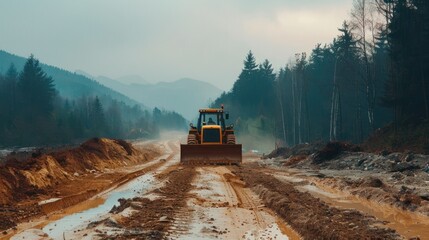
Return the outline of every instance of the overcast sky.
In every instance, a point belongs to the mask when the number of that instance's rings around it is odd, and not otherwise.
[[[353,0],[184,0],[19,0],[0,0],[0,49],[22,56],[27,57],[32,53],[42,62],[72,71],[81,70],[96,76],[100,75],[116,78],[128,75],[139,75],[151,82],[172,81],[184,77],[188,77],[209,82],[225,90],[229,90],[241,71],[243,59],[249,50],[253,51],[258,62],[268,58],[276,69],[286,64],[298,52],[310,52],[316,43],[329,43],[338,33],[337,29],[349,15]]]

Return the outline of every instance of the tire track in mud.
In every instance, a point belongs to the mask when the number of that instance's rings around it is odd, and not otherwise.
[[[256,199],[252,198],[250,193],[246,192],[251,190],[246,187],[246,183],[237,176],[231,173],[227,173],[223,175],[227,182],[229,182],[233,188],[237,197],[239,201],[239,207],[246,208],[253,211],[255,219],[258,224],[260,228],[265,228],[268,224],[264,219],[260,211],[263,207],[265,211],[270,210],[265,208],[265,206],[260,198]],[[287,235],[289,239],[294,240],[301,239],[301,236],[291,228],[291,227],[280,220],[277,220],[277,224],[283,233]],[[274,213],[271,214],[275,215]]]
[[[138,197],[131,199],[122,199],[119,206],[112,209],[110,213],[119,214],[130,207],[135,212],[129,216],[118,219],[115,228],[120,229],[120,233],[110,234],[101,233],[97,235],[102,239],[166,239],[169,235],[186,232],[188,223],[190,209],[187,208],[186,202],[189,192],[192,188],[191,184],[196,172],[194,167],[181,167],[176,165],[176,169],[170,169],[163,186],[153,191],[152,194],[156,195],[155,199],[150,199],[146,197]]]
[[[195,210],[189,218],[189,231],[183,234],[173,235],[171,236],[178,239],[268,239],[285,239],[288,237],[293,240],[299,239],[298,235],[291,230],[288,233],[286,224],[271,211],[263,206],[260,199],[249,189],[244,186],[244,182],[240,181],[238,177],[231,173],[227,166],[196,166],[197,175],[193,183],[194,188],[191,192],[192,194],[188,200],[188,207]]]
[[[244,165],[240,167],[231,167],[233,173],[240,177],[255,192],[259,195],[265,204],[279,215],[305,239],[402,239],[394,230],[383,227],[381,222],[377,221],[373,218],[364,215],[357,211],[334,208],[329,206],[323,202],[307,193],[300,192],[291,184],[283,182],[270,175],[265,173],[265,170],[253,165]]]
[[[226,173],[222,175],[225,180],[225,182],[228,182],[232,188],[233,189],[238,201],[238,207],[245,208],[251,210],[254,214],[257,223],[261,228],[266,227],[267,224],[263,221],[258,210],[259,206],[258,207],[255,203],[255,199],[253,199],[246,193],[244,189],[245,183],[238,178],[238,177],[234,175],[229,173]]]

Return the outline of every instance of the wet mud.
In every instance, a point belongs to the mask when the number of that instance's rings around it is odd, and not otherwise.
[[[251,166],[234,167],[234,173],[239,177],[261,197],[266,206],[270,208],[283,218],[287,223],[305,239],[402,239],[394,230],[388,228],[374,218],[363,214],[355,210],[340,209],[332,207],[307,193],[298,191],[293,185],[282,181]]]
[[[97,235],[102,239],[163,239],[167,238],[170,230],[175,219],[175,215],[186,207],[186,200],[189,196],[189,192],[192,188],[191,184],[195,174],[195,167],[179,167],[174,170],[170,170],[164,186],[152,192],[154,194],[158,196],[155,200],[143,197],[138,197],[130,199],[119,199],[120,204],[111,209],[111,214],[119,214],[127,209],[136,211],[129,216],[117,220],[114,227],[121,230],[120,233],[108,234],[101,233]],[[88,227],[97,227],[96,223]],[[104,225],[104,222],[99,223]]]

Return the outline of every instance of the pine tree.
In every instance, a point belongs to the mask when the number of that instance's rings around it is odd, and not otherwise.
[[[351,139],[357,142],[361,141],[363,137],[362,120],[361,86],[358,81],[359,59],[358,49],[356,45],[358,43],[354,38],[349,25],[344,21],[342,28],[338,29],[342,34],[333,42],[332,49],[336,57],[333,73],[333,88],[331,102],[331,116],[330,139],[334,140]],[[344,127],[345,124],[347,129],[353,129],[352,132],[343,131]]]
[[[21,73],[19,77],[18,86],[20,93],[20,101],[21,109],[23,114],[28,120],[33,119],[39,117],[45,117],[49,116],[52,112],[53,108],[53,100],[56,94],[52,78],[47,76],[47,75],[42,69],[37,58],[36,60],[32,54],[27,60]]]
[[[428,38],[429,30],[427,26],[428,14],[428,5],[427,1],[413,0],[415,1],[395,0],[394,4],[392,18],[388,26],[388,36],[390,55],[392,62],[392,66],[388,82],[386,85],[386,93],[383,97],[383,103],[388,106],[394,109],[396,122],[413,119],[417,120],[421,118],[429,118],[429,81],[427,78],[429,65],[427,60],[429,56],[428,49],[429,42]]]
[[[122,137],[123,133],[123,126],[121,110],[117,101],[113,101],[106,113],[107,119],[107,124],[110,131],[111,136],[115,137],[116,138]]]
[[[258,111],[260,115],[273,116],[276,108],[276,104],[274,92],[274,84],[276,76],[274,73],[274,70],[271,63],[266,59],[263,63],[259,65],[257,82],[256,83],[258,90],[255,89],[254,96],[259,98],[259,107]]]
[[[106,121],[103,107],[98,97],[99,96],[96,96],[92,103],[90,113],[90,118],[92,129],[93,138],[94,137],[101,137],[106,134]]]
[[[258,104],[258,100],[255,99],[254,95],[257,89],[258,67],[253,54],[250,50],[243,63],[244,67],[232,89],[233,100],[236,104],[234,105],[240,105],[240,109],[235,109],[239,111],[243,114],[247,114],[254,115],[250,111],[249,107],[250,105],[254,106]]]
[[[17,104],[17,87],[18,73],[14,65],[11,64],[1,82],[0,99],[0,111],[3,116],[1,116],[2,120],[4,123],[4,127],[8,129],[13,127],[14,123],[13,122],[16,116]]]

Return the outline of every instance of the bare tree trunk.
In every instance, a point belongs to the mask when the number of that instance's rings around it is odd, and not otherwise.
[[[337,132],[339,107],[338,108],[339,100],[339,92],[337,80],[336,74],[337,76],[337,65],[339,57],[337,57],[335,62],[334,69],[333,87],[331,103],[331,107],[330,128],[330,141],[336,141],[337,139]]]
[[[337,87],[337,102],[336,107],[337,105],[336,113],[337,117],[336,118],[336,126],[337,124],[336,131],[336,135],[338,140],[341,140],[342,138],[342,114],[341,97],[341,93],[339,89],[339,87]]]
[[[360,143],[362,141],[363,137],[362,118],[362,106],[360,101],[359,86],[359,82],[360,81],[356,80],[356,97],[357,103],[356,122],[356,142]]]
[[[285,121],[284,112],[283,103],[282,92],[281,81],[283,80],[279,79],[278,80],[278,97],[281,113],[282,126],[283,136],[283,140],[286,145],[289,145],[287,144],[286,131]]]
[[[354,0],[352,14],[352,21],[357,31],[360,36],[359,43],[361,47],[364,61],[365,65],[365,71],[364,80],[366,96],[367,106],[368,104],[367,112],[368,120],[371,130],[374,130],[374,111],[375,99],[373,98],[375,89],[371,72],[370,63],[368,54],[367,33],[367,23],[369,20],[367,15],[368,11],[367,2],[366,0]]]
[[[292,71],[292,100],[293,124],[293,145],[297,144],[296,143],[296,102],[295,85],[295,71]]]
[[[301,144],[302,142],[302,89],[302,81],[300,71],[302,70],[298,69],[299,78],[297,78],[297,82],[298,96],[298,133],[298,143]]]
[[[423,70],[422,61],[420,61],[420,69],[421,81],[423,93],[425,108],[425,118],[428,119],[429,117],[429,112],[428,99],[427,88],[425,82]]]
[[[304,106],[305,120],[306,136],[306,141],[310,141],[310,121],[308,105],[307,92],[307,87],[308,87],[307,83],[307,79],[304,78]]]

